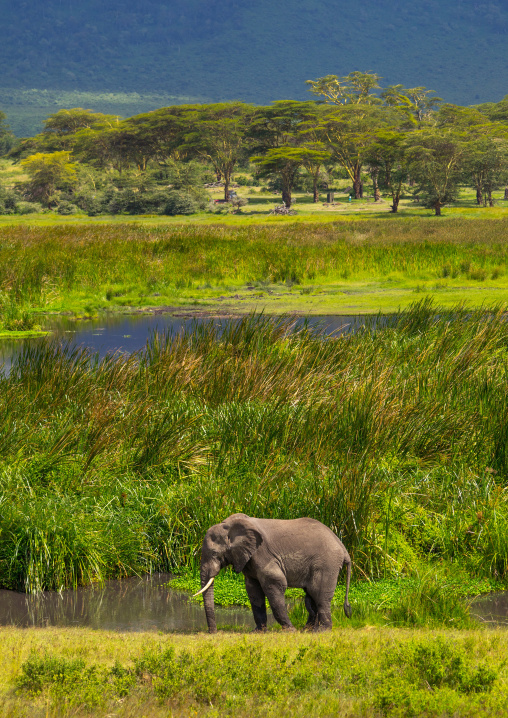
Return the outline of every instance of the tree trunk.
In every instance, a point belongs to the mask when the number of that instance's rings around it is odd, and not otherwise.
[[[476,200],[478,205],[481,205],[483,201],[481,187],[477,185],[476,190]]]
[[[379,202],[381,198],[378,182],[378,181],[377,173],[372,175],[373,186],[373,190],[374,202]]]
[[[435,205],[434,206],[435,212],[435,216],[441,216],[441,205],[440,201],[436,201]]]
[[[203,596],[205,612],[208,628],[210,633],[216,633],[217,631],[215,618],[214,599],[214,583],[204,592]],[[210,577],[206,576],[202,571],[201,576],[201,587],[203,587],[208,581]]]
[[[392,196],[393,202],[391,206],[391,212],[393,213],[397,213],[398,211],[398,207],[400,198],[397,196]]]
[[[360,189],[361,182],[356,176],[353,182],[353,190],[355,198],[355,199],[359,199],[361,198],[361,194]]]
[[[494,200],[493,202],[492,194],[491,190],[488,190],[488,196],[489,206],[492,207],[494,206]]]
[[[227,203],[229,200],[229,194],[230,176],[228,175],[224,175],[224,198]]]
[[[363,199],[363,183],[360,179],[360,185],[359,189],[360,195],[360,199]]]
[[[286,206],[288,209],[291,205],[292,198],[291,195],[291,189],[289,188],[283,188],[282,191],[282,200],[283,202]]]
[[[319,200],[318,182],[318,178],[316,175],[313,180],[313,202],[318,204]]]

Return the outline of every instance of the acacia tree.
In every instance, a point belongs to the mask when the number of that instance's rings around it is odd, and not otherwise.
[[[231,176],[237,163],[245,153],[245,146],[244,139],[249,117],[253,112],[253,107],[244,103],[236,102],[234,103],[224,103],[204,106],[201,110],[186,113],[185,120],[192,129],[185,136],[184,148],[212,164],[218,177],[224,181],[224,199],[228,201]]]
[[[466,139],[463,165],[464,179],[467,183],[472,182],[476,192],[477,205],[489,203],[492,207],[492,190],[497,188],[503,180],[506,173],[508,130],[508,126],[502,122],[493,122],[476,108],[466,108],[448,104],[443,106],[437,116],[437,126],[441,128],[450,128],[456,131],[463,132]]]
[[[355,199],[360,199],[363,195],[361,176],[365,150],[371,141],[370,133],[376,123],[382,124],[381,115],[374,109],[381,104],[381,100],[372,91],[378,89],[380,77],[374,73],[364,73],[356,71],[340,78],[335,75],[328,75],[313,81],[307,81],[311,93],[325,98],[325,103],[335,107],[321,124],[320,128],[333,157],[346,171],[352,182]]]
[[[77,180],[76,165],[70,161],[70,151],[61,151],[53,153],[37,153],[21,161],[21,165],[30,177],[30,181],[25,185],[25,193],[30,200],[38,201],[47,206],[51,206],[56,200],[56,191],[69,189],[74,186]]]
[[[289,208],[292,203],[292,191],[302,163],[302,156],[299,148],[289,146],[285,146],[278,148],[269,148],[263,156],[255,156],[251,159],[259,166],[259,175],[264,176],[279,175],[282,185],[282,202]]]
[[[429,121],[432,115],[443,101],[442,98],[435,96],[434,90],[429,90],[423,86],[412,88],[405,88],[400,84],[392,85],[381,91],[380,96],[387,106],[396,108],[400,110],[408,110],[411,112],[419,126],[425,121]]]
[[[203,105],[182,105],[167,107],[151,112],[141,114],[122,121],[120,128],[124,134],[128,136],[132,154],[139,158],[136,163],[141,169],[146,168],[150,160],[155,160],[163,163],[180,159],[186,159],[188,153],[183,148],[185,136],[189,131],[189,116],[203,110]]]
[[[499,188],[508,179],[508,140],[489,136],[484,136],[467,143],[464,158],[463,169],[466,180],[473,182],[476,190],[477,203],[493,206],[492,191]]]
[[[290,208],[292,201],[292,190],[301,166],[312,167],[315,172],[316,165],[321,165],[327,156],[326,149],[314,147],[312,142],[306,142],[309,138],[310,128],[317,125],[317,105],[313,102],[303,102],[287,100],[274,102],[271,106],[259,108],[253,115],[247,137],[251,146],[252,159],[259,167],[262,175],[278,175],[282,184],[282,201]]]
[[[464,135],[450,130],[444,130],[440,128],[432,128],[418,131],[412,134],[408,142],[408,150],[409,166],[411,174],[416,180],[418,184],[417,193],[422,195],[424,205],[433,208],[436,216],[441,215],[441,207],[455,199],[461,178],[461,165],[465,149]]]
[[[363,164],[367,161],[367,152],[372,143],[376,128],[385,125],[386,119],[380,107],[356,104],[331,109],[322,124],[322,128],[326,143],[333,159],[345,169],[352,182],[355,199],[360,199],[363,195],[363,187],[361,177]]]
[[[328,75],[316,80],[309,80],[305,83],[309,85],[309,91],[318,96],[324,97],[327,104],[339,105],[354,104],[378,104],[380,101],[372,91],[379,88],[379,80],[381,79],[376,73],[364,73],[356,71],[340,78],[336,75]]]
[[[378,171],[377,178],[380,186],[386,189],[390,192],[392,199],[391,212],[397,213],[403,187],[408,175],[410,162],[407,150],[407,136],[405,132],[392,129],[382,129],[375,132],[372,142],[366,150],[366,160],[371,167],[375,167]]]
[[[85,129],[76,133],[73,151],[73,156],[83,162],[102,169],[114,169],[120,173],[129,166],[132,159],[131,150],[119,125],[113,128]]]

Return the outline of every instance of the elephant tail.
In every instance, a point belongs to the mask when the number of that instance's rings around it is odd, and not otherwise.
[[[347,572],[346,589],[344,605],[344,611],[347,618],[351,618],[352,614],[352,609],[349,603],[348,598],[350,584],[351,572],[351,559],[348,554],[345,562],[347,566]]]

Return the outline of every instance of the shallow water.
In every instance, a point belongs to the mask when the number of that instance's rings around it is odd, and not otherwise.
[[[490,624],[494,626],[508,626],[508,591],[497,592],[482,596],[475,600],[471,607],[471,615],[482,623]]]
[[[9,373],[13,357],[24,343],[44,342],[55,336],[74,345],[85,347],[102,357],[109,353],[121,352],[130,353],[143,349],[150,335],[154,332],[170,332],[175,335],[206,322],[212,322],[220,328],[229,320],[225,318],[195,317],[182,317],[161,313],[130,315],[104,315],[91,320],[77,322],[66,317],[47,317],[44,326],[54,333],[51,337],[11,340],[7,338],[0,338],[0,363],[5,374]],[[306,321],[309,327],[319,327],[325,335],[333,335],[338,336],[356,331],[367,322],[375,324],[378,319],[359,316],[323,316],[307,317],[299,316],[295,318],[295,328],[301,328]]]
[[[166,573],[158,573],[148,576],[109,581],[102,587],[83,587],[76,590],[66,590],[61,593],[49,592],[33,595],[0,589],[0,626],[35,627],[86,627],[94,629],[121,631],[138,631],[189,632],[207,630],[203,606],[189,602],[190,594],[166,588],[165,584],[172,576]],[[247,630],[255,628],[251,611],[245,607],[223,608],[216,606],[216,618],[218,626],[240,626]]]

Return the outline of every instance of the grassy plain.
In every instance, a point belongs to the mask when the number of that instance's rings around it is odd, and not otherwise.
[[[5,718],[44,718],[93,716],[144,717],[234,716],[240,718],[263,716],[378,716],[454,716],[464,718],[505,716],[508,697],[508,634],[504,631],[454,631],[366,627],[362,630],[338,629],[322,635],[270,633],[262,635],[219,634],[213,637],[200,634],[194,636],[96,632],[83,629],[1,629],[0,658],[0,711]]]
[[[355,217],[346,214],[339,219],[317,215],[315,220],[263,216],[263,221],[238,216],[210,217],[177,222],[158,217],[129,222],[116,218],[106,222],[70,218],[65,222],[43,215],[39,222],[32,219],[0,228],[0,300],[4,315],[14,317],[24,313],[70,312],[80,316],[99,312],[170,307],[221,313],[243,313],[254,311],[276,314],[294,311],[317,315],[394,312],[422,297],[432,297],[443,307],[452,307],[463,301],[474,307],[508,300],[508,219],[501,208],[475,210],[479,218],[460,217],[460,210],[446,218],[420,217]]]

